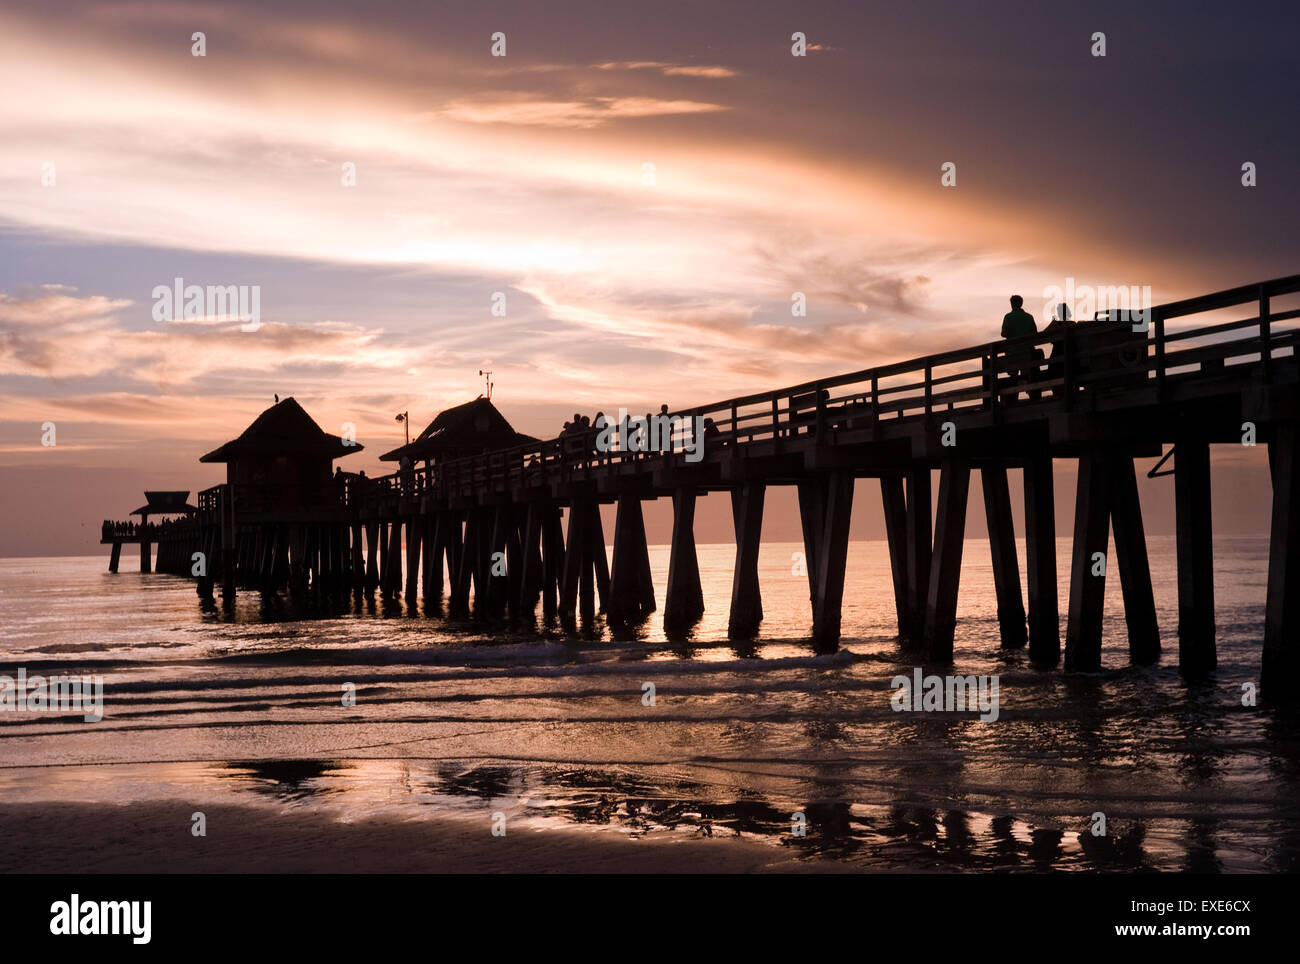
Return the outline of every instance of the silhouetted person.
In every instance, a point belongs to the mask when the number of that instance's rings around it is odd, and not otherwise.
[[[1037,333],[1037,328],[1033,318],[1029,313],[1023,310],[1023,298],[1018,295],[1014,295],[1009,298],[1012,310],[1004,316],[1001,332],[1002,338],[1011,339]]]
[[[1014,295],[1009,298],[1012,310],[1005,315],[1002,323],[1001,334],[1004,339],[1012,340],[1037,333],[1037,327],[1032,316],[1022,308],[1023,298],[1019,295]],[[1030,382],[1036,377],[1039,350],[1031,346],[1013,348],[1007,351],[1008,368],[1017,384]],[[1032,390],[1028,393],[1031,400],[1037,400],[1041,395],[1040,390]],[[1018,395],[1008,400],[1015,400]]]
[[[705,418],[704,423],[704,441],[707,445],[709,443],[717,444],[721,437],[720,431],[716,426],[712,418]]]
[[[1046,327],[1043,333],[1053,335],[1052,349],[1047,362],[1048,377],[1052,379],[1063,378],[1064,370],[1065,341],[1064,337],[1066,330],[1074,326],[1075,322],[1071,315],[1068,305],[1061,303],[1055,309],[1053,319]]]

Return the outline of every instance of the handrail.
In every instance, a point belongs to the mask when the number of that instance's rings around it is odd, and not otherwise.
[[[598,451],[599,428],[368,479],[364,492],[354,476],[347,475],[341,505],[349,507],[385,494],[407,502],[428,493],[466,492],[511,484],[542,484],[558,471],[566,480],[591,470],[681,452],[690,441],[728,447],[759,439],[775,440],[812,435],[820,439],[847,426],[878,431],[884,415],[896,413],[897,418],[926,417],[941,411],[990,411],[1000,420],[1007,403],[1026,390],[1060,392],[1068,409],[1080,392],[1101,389],[1111,382],[1117,387],[1149,386],[1163,398],[1169,370],[1258,354],[1265,380],[1280,348],[1297,345],[1297,331],[1270,326],[1300,317],[1300,309],[1272,313],[1269,300],[1300,291],[1300,274],[1148,308],[1149,330],[1138,339],[1127,322],[1080,322],[1059,332],[1043,332],[956,349],[818,379],[669,413],[678,422],[663,452]],[[1254,318],[1168,332],[1165,321],[1250,302],[1259,304],[1259,315]],[[1195,346],[1191,340],[1253,329],[1256,335]],[[711,423],[701,439],[694,439],[694,422],[679,421],[707,417]],[[199,493],[201,510],[216,502],[213,488]],[[1060,357],[1037,350],[1060,345]]]

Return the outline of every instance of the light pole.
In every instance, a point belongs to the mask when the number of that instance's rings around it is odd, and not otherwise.
[[[403,423],[405,436],[405,441],[409,446],[409,410],[395,415],[395,420]]]

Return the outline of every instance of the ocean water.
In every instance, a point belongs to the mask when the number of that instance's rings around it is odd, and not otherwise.
[[[897,645],[887,548],[880,542],[851,543],[840,652],[812,653],[807,579],[794,568],[798,544],[765,544],[759,564],[765,615],[758,640],[733,644],[725,633],[734,548],[712,544],[699,548],[707,614],[689,643],[668,642],[658,613],[631,637],[614,639],[599,619],[571,638],[555,627],[520,629],[445,619],[401,603],[359,602],[326,613],[243,592],[232,614],[203,610],[190,580],[128,571],[106,573],[106,556],[0,560],[0,674],[98,674],[104,678],[104,719],[87,723],[79,713],[0,712],[0,805],[74,801],[115,805],[179,799],[331,814],[343,821],[376,814],[477,820],[504,811],[513,826],[579,828],[607,836],[762,840],[794,860],[828,856],[863,870],[1292,871],[1300,865],[1300,726],[1280,711],[1242,705],[1243,684],[1258,682],[1267,553],[1264,538],[1219,538],[1215,545],[1219,668],[1210,680],[1189,685],[1177,671],[1174,540],[1156,537],[1149,542],[1165,656],[1154,667],[1130,667],[1116,571],[1108,573],[1103,672],[1085,675],[1032,667],[1025,652],[1000,650],[987,541],[966,543],[954,665],[926,671],[999,676],[999,714],[897,712],[890,680],[918,665]],[[666,546],[651,548],[657,598],[662,602],[668,562]],[[1058,546],[1061,573],[1068,571],[1069,541]],[[1106,835],[1094,836],[1095,814],[1105,814]],[[354,707],[341,696],[355,686]]]

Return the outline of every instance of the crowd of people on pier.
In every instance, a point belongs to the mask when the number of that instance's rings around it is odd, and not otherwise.
[[[164,520],[160,522],[141,522],[105,520],[102,525],[101,534],[101,541],[133,541],[137,540],[156,541],[159,537],[181,529],[194,528],[195,522],[191,517]]]

